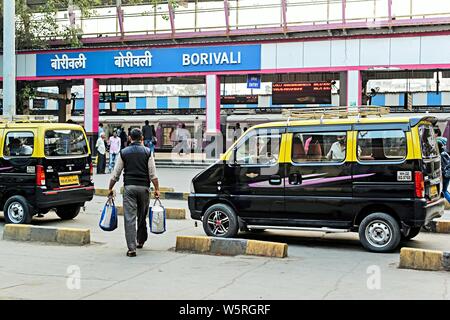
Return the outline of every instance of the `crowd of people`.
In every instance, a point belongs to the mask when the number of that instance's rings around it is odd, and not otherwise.
[[[108,168],[108,173],[111,173],[114,169],[120,151],[128,146],[132,144],[131,132],[131,128],[128,129],[128,133],[126,133],[124,128],[120,127],[113,130],[112,134],[108,138],[102,124],[102,123],[99,124],[98,137],[95,147],[97,151],[97,174],[106,174],[106,168]],[[154,146],[156,143],[156,134],[152,125],[150,135],[147,130],[148,122],[147,120],[142,130],[145,134],[145,144],[154,154]],[[107,164],[107,154],[109,155]]]
[[[96,142],[95,148],[97,152],[97,174],[111,173],[114,169],[120,151],[132,143],[131,134],[132,128],[128,128],[127,132],[123,127],[115,128],[109,136],[105,130],[102,123],[99,123],[98,138]],[[204,131],[200,121],[193,127],[195,127],[193,136],[184,123],[180,123],[177,127],[172,128],[169,134],[169,138],[174,152],[180,156],[189,154],[193,150],[198,153],[203,152],[203,139]],[[147,119],[141,129],[142,133],[144,146],[150,149],[151,154],[154,155],[158,141],[155,128]],[[234,130],[232,134],[233,142],[237,140],[248,128],[241,129],[240,123],[236,123]]]

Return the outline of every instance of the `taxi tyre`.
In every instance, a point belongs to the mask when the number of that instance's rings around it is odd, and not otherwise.
[[[363,219],[359,227],[359,236],[361,244],[369,251],[381,253],[390,252],[396,249],[400,243],[401,239],[401,233],[399,225],[395,218],[390,215],[385,213],[377,212],[369,215]],[[373,243],[377,241],[382,243]]]
[[[421,227],[412,227],[409,232],[408,236],[404,236],[403,233],[401,237],[403,241],[408,240],[410,240],[417,236],[420,232],[421,231]]]
[[[75,218],[79,213],[81,209],[81,205],[77,204],[73,204],[71,205],[66,205],[57,207],[55,211],[58,216],[59,217],[63,220],[70,220]]]
[[[16,196],[9,197],[4,206],[4,216],[6,224],[27,224],[31,223],[32,219],[31,208],[27,200],[22,196],[16,195]],[[15,214],[18,216],[14,217],[14,215]]]
[[[239,229],[239,225],[237,217],[233,209],[228,205],[219,203],[211,206],[206,210],[203,216],[203,228],[206,234],[209,236],[225,238],[231,238],[235,237],[238,233]],[[226,223],[220,223],[228,230],[223,233],[214,233],[214,230],[211,230],[212,223],[218,220]]]

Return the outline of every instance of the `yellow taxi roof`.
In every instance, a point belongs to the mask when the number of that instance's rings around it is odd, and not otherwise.
[[[390,116],[386,117],[374,117],[360,118],[354,117],[335,119],[322,119],[324,120],[316,119],[307,120],[303,119],[299,120],[292,118],[290,120],[266,123],[254,126],[254,128],[276,127],[289,126],[298,126],[321,125],[328,125],[351,124],[359,123],[363,124],[394,123],[410,123],[408,122],[418,123],[424,121],[433,119],[432,117],[422,116],[403,116],[399,117]]]
[[[67,129],[78,130],[82,127],[81,126],[77,124],[67,123],[59,123],[39,122],[0,122],[0,127],[1,129],[8,128],[15,128],[13,129],[20,128],[38,128],[51,129],[55,128],[62,129]]]

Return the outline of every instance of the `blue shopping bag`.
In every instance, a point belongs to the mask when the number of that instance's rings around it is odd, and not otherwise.
[[[166,212],[159,199],[156,199],[153,205],[149,207],[149,220],[150,232],[156,234],[161,234],[165,232],[166,230]],[[159,205],[155,205],[158,200]]]
[[[102,213],[99,224],[100,228],[105,231],[112,231],[116,229],[118,224],[117,210],[115,206],[114,200],[111,198],[109,198],[105,205],[103,210]]]

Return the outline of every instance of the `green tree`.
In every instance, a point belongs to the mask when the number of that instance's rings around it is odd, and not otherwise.
[[[16,4],[16,40],[17,50],[30,49],[42,49],[48,47],[48,40],[57,39],[63,39],[68,46],[77,47],[83,46],[81,40],[82,30],[72,26],[58,24],[56,18],[58,11],[65,10],[71,5],[79,9],[83,17],[89,17],[95,15],[95,8],[104,5],[115,5],[117,0],[15,0]],[[122,5],[131,5],[148,4],[157,6],[166,1],[162,0],[122,0]],[[1,37],[3,37],[3,1],[12,1],[10,0],[3,0],[0,4],[1,13],[0,20]],[[174,7],[186,0],[168,0]]]
[[[67,45],[74,47],[82,47],[81,39],[82,31],[76,27],[59,24],[56,18],[58,11],[65,10],[71,5],[80,10],[83,17],[89,17],[95,15],[95,8],[104,5],[115,5],[117,0],[15,0],[16,4],[16,50],[33,49],[43,49],[49,47],[49,40],[56,39],[63,39]],[[34,98],[35,94],[34,88],[31,84],[24,82],[17,82],[17,113],[20,114],[26,113],[28,108],[28,100]],[[156,6],[167,1],[159,0],[122,0],[122,4],[129,5],[149,4]],[[13,1],[11,0],[4,0],[0,2],[0,44],[3,48],[3,1]],[[186,0],[167,0],[176,8],[178,3]]]

